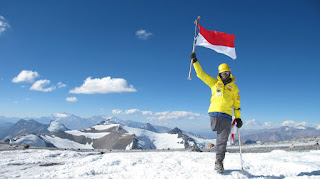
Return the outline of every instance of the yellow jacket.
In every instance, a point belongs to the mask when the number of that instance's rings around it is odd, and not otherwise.
[[[235,118],[241,118],[240,115],[240,97],[239,90],[235,83],[235,79],[231,74],[230,77],[232,80],[231,82],[225,85],[224,84],[219,75],[216,79],[210,76],[203,71],[198,61],[194,63],[193,64],[194,68],[197,74],[198,79],[199,78],[211,88],[212,95],[210,101],[211,103],[209,108],[208,113],[213,112],[217,112],[229,114],[231,117],[232,115],[232,109],[233,107],[234,111]]]

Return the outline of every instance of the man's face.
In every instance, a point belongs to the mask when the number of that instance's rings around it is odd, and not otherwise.
[[[222,78],[223,79],[227,79],[230,75],[230,71],[228,71],[224,72],[220,73],[220,74]]]

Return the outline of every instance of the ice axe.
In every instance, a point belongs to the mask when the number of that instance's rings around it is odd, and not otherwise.
[[[197,26],[200,19],[200,16],[198,16],[198,18],[194,21],[195,25],[195,34],[193,44],[193,48],[192,53],[194,53],[196,44],[197,34]],[[191,58],[190,68],[189,73],[188,80],[191,80],[191,74],[193,61]]]
[[[244,171],[243,166],[242,155],[241,142],[240,135],[240,131],[238,127],[239,144],[240,154],[241,166],[241,170],[243,174]]]

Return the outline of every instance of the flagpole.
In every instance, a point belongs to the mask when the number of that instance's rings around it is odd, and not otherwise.
[[[193,48],[192,53],[194,53],[196,44],[197,32],[197,26],[200,19],[200,16],[198,16],[198,18],[194,21],[195,25],[195,34],[193,44]],[[191,60],[189,72],[188,80],[191,80],[191,74],[193,61],[191,58]]]
[[[240,135],[240,131],[238,127],[239,144],[240,152],[241,168],[242,174],[244,172],[243,167],[242,155],[241,144]]]

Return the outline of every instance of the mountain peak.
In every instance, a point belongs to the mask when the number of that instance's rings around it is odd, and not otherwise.
[[[57,121],[51,121],[49,128],[48,126],[48,131],[50,132],[65,131],[70,130],[62,124]]]
[[[3,133],[0,136],[0,140],[10,138],[16,137],[22,133],[37,133],[35,134],[44,133],[48,133],[50,132],[46,129],[50,126],[47,124],[42,124],[34,120],[26,120],[22,119],[13,125]]]
[[[182,133],[182,129],[181,131],[178,127],[175,127],[175,128],[168,132],[168,133],[173,134],[177,134]]]
[[[158,133],[158,131],[149,123],[147,123],[145,124],[139,128],[143,129],[154,132]]]

